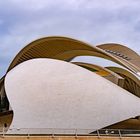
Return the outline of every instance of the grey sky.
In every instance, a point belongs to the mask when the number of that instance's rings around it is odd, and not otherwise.
[[[113,42],[122,44],[127,46],[135,51],[140,54],[140,6],[140,0],[68,0],[30,0],[1,0],[0,3],[0,77],[4,74],[9,64],[17,53],[26,45],[32,41],[38,38],[55,35],[66,36],[81,40],[94,45]]]

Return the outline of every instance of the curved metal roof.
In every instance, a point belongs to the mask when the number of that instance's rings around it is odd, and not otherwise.
[[[114,83],[117,85],[120,85],[118,86],[123,87],[123,84],[124,80],[121,76],[114,72],[106,68],[93,64],[86,63],[80,62],[71,62],[73,63],[89,70],[96,73],[97,74],[101,76]]]
[[[136,53],[130,49],[125,46],[118,44],[106,44],[95,46],[85,43],[81,41],[66,37],[54,36],[50,37],[48,37],[42,38],[32,42],[23,48],[16,56],[13,60],[9,67],[7,71],[7,73],[9,72],[15,67],[19,64],[25,61],[36,58],[49,58],[62,60],[67,61],[69,61],[75,57],[84,55],[95,56],[110,60],[123,66],[127,69],[126,70],[119,68],[102,68],[102,67],[89,64],[77,63],[79,65],[89,67],[86,69],[90,68],[95,69],[93,68],[99,69],[100,73],[97,73],[101,76],[105,76],[105,74],[110,74],[114,76],[119,78],[118,74],[126,80],[124,88],[132,93],[137,96],[140,97],[140,77],[138,74],[140,71],[140,56]],[[5,87],[4,86],[4,76],[0,81],[0,89]],[[4,93],[3,91],[0,93]],[[118,85],[121,86],[122,88],[122,85]]]
[[[140,57],[136,52],[129,48],[123,45],[112,43],[108,43],[110,44],[102,44],[97,46],[97,47],[102,49],[109,53],[111,53],[111,54],[121,58],[122,59],[124,59],[130,62],[138,67],[139,67],[138,69],[140,69],[140,61]]]
[[[95,47],[81,41],[76,40],[71,38],[63,37],[55,36],[57,37],[48,37],[40,39],[37,40],[24,47],[17,55],[9,66],[8,71],[10,70],[17,65],[27,60],[35,58],[54,58],[63,60],[67,60],[71,59],[76,56],[85,55],[91,55],[100,57],[111,60],[117,63],[122,65],[127,68],[133,72],[137,74],[140,70],[140,68],[136,65],[133,63],[129,61],[116,56],[109,53],[102,49],[98,47]]]
[[[124,69],[117,67],[105,67],[108,69],[118,74],[122,77],[124,78],[124,87],[123,88],[134,94],[139,97],[140,97],[140,80],[134,75],[130,72]]]

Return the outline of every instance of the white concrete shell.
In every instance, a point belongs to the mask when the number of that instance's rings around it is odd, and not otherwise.
[[[5,80],[5,90],[14,113],[13,121],[10,128],[65,128],[95,129],[99,129],[121,121],[133,117],[140,115],[140,99],[109,81],[103,78],[98,75],[83,68],[70,63],[58,60],[43,58],[38,59],[34,59],[26,61],[20,64],[7,73]]]

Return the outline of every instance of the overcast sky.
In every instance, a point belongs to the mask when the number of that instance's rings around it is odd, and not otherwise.
[[[119,43],[127,46],[135,51],[140,54],[140,0],[0,0],[0,77],[5,74],[6,69],[7,69],[9,64],[17,53],[27,44],[34,40],[42,37],[55,35],[66,36],[81,40],[91,44],[96,45],[104,43]]]

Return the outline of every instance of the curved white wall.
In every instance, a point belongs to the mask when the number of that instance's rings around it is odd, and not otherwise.
[[[66,128],[95,129],[99,129],[123,120],[140,115],[140,99],[100,76],[85,69],[70,63],[58,60],[43,58],[45,59],[33,59],[22,63],[11,70],[6,76],[5,81],[5,85],[6,93],[8,97],[14,113],[13,121],[10,128]]]

